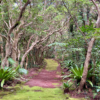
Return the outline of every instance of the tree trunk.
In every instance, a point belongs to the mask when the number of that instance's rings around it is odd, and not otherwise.
[[[89,61],[90,61],[92,49],[93,45],[95,41],[95,37],[94,39],[93,37],[89,43],[86,57],[84,65],[84,69],[82,77],[79,88],[78,92],[80,92],[83,88],[84,84],[85,84],[88,72]]]
[[[18,34],[14,34],[15,36],[14,35],[14,40],[12,46],[12,57],[14,61],[16,61],[18,57],[17,55],[18,53],[18,41],[19,39]]]
[[[16,63],[15,66],[16,68],[18,65],[18,44],[19,38],[18,34],[15,33],[14,36],[14,40],[12,46],[12,55],[11,56],[12,58],[15,62]]]
[[[84,85],[86,81],[88,70],[89,60],[90,62],[92,48],[95,41],[95,37],[94,39],[93,37],[89,43],[86,57],[85,61],[83,74],[82,77],[78,91],[78,92],[82,92],[80,91],[82,90]],[[99,7],[94,0],[92,0],[92,1],[95,6],[98,13],[98,17],[96,23],[96,28],[100,28],[100,12]]]
[[[12,45],[11,47],[10,39],[6,41],[6,48],[5,46],[6,50],[6,54],[5,57],[2,62],[1,66],[3,67],[8,66],[8,59],[7,61],[8,57],[12,56],[11,55],[11,51]]]
[[[22,68],[26,57],[28,54],[33,48],[37,43],[38,41],[37,42],[33,42],[31,46],[25,53],[22,57],[22,59],[20,65]]]

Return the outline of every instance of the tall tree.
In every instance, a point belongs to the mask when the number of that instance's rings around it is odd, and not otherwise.
[[[89,63],[91,56],[92,49],[95,41],[95,39],[96,38],[92,37],[88,45],[87,53],[84,65],[84,69],[82,77],[78,91],[79,92],[82,90],[84,85],[86,81],[88,70]],[[98,17],[96,23],[96,28],[100,28],[100,12],[98,4],[97,5],[95,0],[91,0],[95,6],[98,13]]]

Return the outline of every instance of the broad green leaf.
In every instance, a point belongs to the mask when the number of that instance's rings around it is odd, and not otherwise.
[[[8,60],[11,64],[15,64],[15,62],[12,58],[8,58]]]
[[[89,80],[86,81],[93,87],[93,83]]]
[[[4,78],[1,82],[1,86],[2,88],[5,82],[5,79]]]

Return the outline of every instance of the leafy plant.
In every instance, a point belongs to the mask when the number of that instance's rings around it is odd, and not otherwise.
[[[19,65],[16,67],[14,67],[15,62],[12,58],[8,58],[8,60],[10,63],[12,67],[6,67],[2,68],[1,66],[0,73],[0,80],[1,84],[0,85],[2,88],[5,82],[6,81],[15,79],[18,75],[19,77],[19,74],[17,73],[23,74],[27,74],[28,72],[26,69],[22,68],[21,69]]]
[[[94,86],[95,90],[93,94],[93,98],[95,98],[98,94],[100,91],[100,86]]]
[[[69,79],[66,83],[64,82],[63,84],[64,88],[68,88],[69,89],[73,84],[72,85]]]
[[[66,75],[62,77],[64,78],[68,78],[69,77],[77,80],[77,83],[79,83],[82,77],[84,66],[83,68],[83,64],[82,63],[80,67],[79,68],[76,64],[73,68],[71,65],[70,71],[70,75]],[[88,79],[92,76],[94,75],[92,73],[93,69],[91,68],[88,72],[87,79]],[[91,82],[88,80],[86,81],[92,86]]]
[[[17,69],[12,69],[14,70],[20,74],[28,74],[28,70],[27,70],[24,68],[20,68],[20,65],[19,65],[15,68]],[[12,58],[8,58],[8,60],[13,67],[15,63],[15,62]],[[11,69],[11,68],[10,67],[10,69]]]
[[[18,71],[20,74],[26,74],[24,75],[28,74],[28,71],[27,70],[23,68],[19,68]]]
[[[62,67],[67,68],[68,68],[75,65],[73,61],[71,60],[66,60],[61,63]]]
[[[6,81],[11,80],[15,78],[17,74],[15,70],[12,69],[14,68],[6,67],[3,69],[2,67],[0,70],[0,77],[1,85],[0,85],[2,88],[5,82]]]

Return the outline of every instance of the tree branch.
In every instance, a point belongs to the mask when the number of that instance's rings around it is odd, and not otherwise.
[[[15,27],[16,28],[20,23],[20,21],[25,10],[28,4],[30,4],[30,0],[27,0],[27,1],[24,6],[23,6],[21,10],[18,18],[14,25],[11,27],[8,33],[8,34],[12,34],[11,33]]]
[[[38,43],[43,42],[49,38],[47,37],[49,37],[56,32],[60,31],[62,29],[56,30],[50,33],[43,38],[39,40],[38,41],[38,37],[37,36],[35,42],[33,42],[29,48],[22,57],[21,63],[20,64],[22,68],[23,66],[23,64],[25,59],[28,54]]]
[[[4,22],[6,25],[9,30],[9,27],[6,21],[4,19]]]
[[[5,36],[1,34],[0,35],[0,36],[6,39],[7,40],[6,36]]]
[[[91,0],[95,6],[98,12],[99,15],[100,13],[100,11],[98,6],[95,2],[94,0]]]
[[[88,44],[87,40],[85,39],[85,35],[81,30],[78,25],[76,21],[76,17],[74,18],[71,14],[67,6],[66,6],[64,1],[62,0],[63,3],[65,8],[67,9],[70,16],[73,20],[78,29],[82,34],[84,37],[85,42]]]

